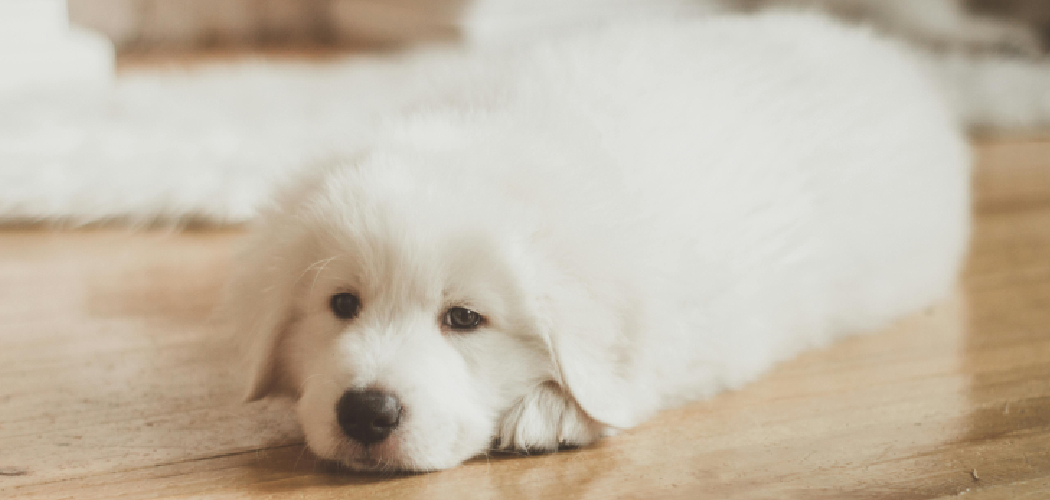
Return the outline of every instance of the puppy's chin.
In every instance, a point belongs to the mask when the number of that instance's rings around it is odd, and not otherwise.
[[[333,408],[338,395],[335,384],[308,384],[298,403],[297,410],[309,449],[321,459],[338,463],[352,470],[367,472],[422,472],[448,469],[487,451],[491,440],[490,425],[477,418],[439,425],[434,422],[413,422],[411,416],[387,438],[381,442],[366,446],[347,437],[338,426]]]
[[[396,432],[383,442],[369,445],[364,445],[346,437],[334,422],[322,423],[318,426],[313,426],[304,422],[303,424],[308,446],[319,458],[337,463],[351,470],[363,472],[425,472],[452,468],[473,457],[483,453],[487,450],[489,441],[487,437],[478,436],[471,440],[458,440],[439,443],[439,446],[419,441],[407,432]],[[473,447],[463,446],[468,442],[473,442]],[[453,437],[458,437],[459,433],[452,432]]]
[[[335,421],[334,412],[316,411],[312,409],[330,407],[330,395],[324,395],[325,390],[306,391],[298,406],[299,417],[310,449],[320,458],[338,463],[349,469],[364,472],[422,472],[448,469],[494,448],[504,451],[527,452],[552,452],[563,446],[581,446],[593,443],[606,434],[605,426],[586,415],[563,389],[552,383],[545,383],[537,386],[503,414],[495,426],[495,437],[481,430],[493,428],[477,422],[449,426],[446,432],[435,432],[431,429],[414,428],[410,422],[382,442],[365,446],[345,436]]]
[[[408,473],[435,471],[454,467],[476,454],[470,453],[458,458],[450,454],[442,457],[432,456],[414,456],[410,453],[411,447],[405,445],[404,441],[395,436],[381,443],[366,446],[335,434],[332,441],[327,441],[327,455],[322,458],[339,464],[347,469],[360,472],[383,473],[395,472]]]

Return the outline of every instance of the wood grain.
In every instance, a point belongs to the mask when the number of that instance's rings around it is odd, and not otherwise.
[[[565,498],[782,499],[933,499],[962,495],[972,499],[1050,499],[1050,139],[995,139],[979,143],[974,244],[969,265],[956,297],[885,332],[848,339],[789,362],[745,389],[664,413],[645,425],[588,449],[541,456],[480,458],[454,470],[424,475],[378,476],[346,474],[316,461],[305,449],[288,403],[277,401],[241,404],[236,361],[214,340],[218,333],[210,317],[241,232],[1,231],[0,238],[0,470],[26,474],[0,474],[0,498],[233,498],[316,499],[354,498],[485,499]]]

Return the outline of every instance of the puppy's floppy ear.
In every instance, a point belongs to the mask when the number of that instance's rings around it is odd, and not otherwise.
[[[235,269],[225,291],[224,303],[220,311],[226,320],[243,356],[244,370],[249,378],[245,399],[250,402],[278,392],[295,391],[286,382],[286,375],[279,352],[279,346],[286,332],[296,320],[293,293],[296,282],[302,276],[305,257],[315,240],[310,232],[305,230],[297,210],[331,170],[348,166],[347,161],[334,159],[316,166],[313,171],[284,186],[276,195],[272,205],[262,208],[252,229],[234,263]]]
[[[578,284],[562,284],[557,292],[546,298],[543,307],[547,322],[545,337],[557,371],[558,383],[569,393],[588,416],[608,426],[619,428],[631,427],[640,422],[653,406],[654,396],[638,383],[639,368],[636,350],[637,328],[629,316],[630,311],[621,310],[616,299]]]
[[[290,322],[290,295],[286,285],[278,280],[289,278],[278,275],[277,268],[279,264],[272,261],[276,256],[260,233],[250,235],[245,249],[236,261],[234,273],[226,288],[224,302],[221,312],[237,345],[242,356],[243,370],[248,376],[248,389],[245,395],[245,401],[256,401],[275,391],[281,378],[280,361],[277,356],[277,345]]]
[[[245,396],[246,401],[257,400],[277,392],[289,390],[279,353],[279,346],[285,333],[295,321],[293,289],[296,281],[303,271],[299,266],[306,239],[300,228],[286,222],[284,216],[277,211],[262,214],[262,219],[252,231],[234,263],[234,272],[226,288],[224,302],[221,312],[243,356],[243,372],[248,375],[248,389]]]

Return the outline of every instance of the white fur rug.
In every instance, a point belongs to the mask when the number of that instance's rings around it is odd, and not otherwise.
[[[426,90],[429,75],[441,69],[432,65],[441,57],[433,53],[386,59],[361,57],[324,63],[255,61],[199,67],[191,72],[166,69],[120,74],[113,88],[0,96],[0,223],[51,222],[77,224],[116,219],[131,224],[176,223],[194,220],[216,223],[237,223],[250,218],[278,178],[313,162],[352,151],[382,114]]]
[[[0,96],[0,223],[53,223],[78,224],[116,219],[128,224],[203,222],[224,224],[246,221],[266,199],[274,180],[318,160],[351,153],[386,110],[410,104],[413,96],[429,90],[445,67],[442,54],[431,52],[389,59],[359,57],[324,63],[256,62],[205,66],[191,72],[160,70],[122,74],[110,91],[87,90]],[[929,65],[970,126],[1025,127],[1050,123],[1050,68],[1026,61],[938,57]]]

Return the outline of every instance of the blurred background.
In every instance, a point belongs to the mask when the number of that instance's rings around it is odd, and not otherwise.
[[[308,47],[385,46],[426,41],[455,39],[460,36],[464,12],[471,6],[471,0],[69,0],[69,15],[73,22],[93,29],[107,36],[121,52],[156,50],[187,50],[222,47],[274,47],[291,46]],[[1031,25],[1045,43],[1050,42],[1050,0],[963,0],[964,8],[972,12]],[[646,2],[623,0],[544,0],[496,1],[480,0],[485,3],[505,4],[504,10],[520,16],[556,15],[569,4],[576,3],[596,16]],[[695,0],[695,4],[716,4],[722,8],[747,10],[773,3],[790,4],[828,4],[844,15],[866,10],[863,0],[773,0]],[[870,0],[866,3],[893,3],[901,0]],[[932,0],[904,0],[920,4]],[[656,5],[663,0],[648,2]]]
[[[1050,131],[1050,0],[0,0],[0,224],[124,221],[141,224],[199,221],[222,224],[250,221],[256,207],[267,199],[274,183],[316,161],[355,153],[375,122],[424,96],[461,51],[512,44],[615,20],[637,21],[648,16],[700,16],[723,12],[751,12],[771,7],[821,10],[849,22],[865,24],[912,45],[944,87],[946,97],[971,129]]]
[[[223,47],[332,47],[388,45],[421,40],[447,40],[457,36],[457,22],[464,0],[69,0],[69,15],[73,22],[93,29],[109,37],[121,52],[156,50],[188,50]]]
[[[323,46],[388,44],[454,38],[458,35],[460,15],[469,0],[69,0],[69,14],[74,22],[94,29],[108,36],[122,52],[162,48],[186,50],[203,47],[230,46]],[[981,13],[1020,20],[1037,27],[1044,38],[1050,40],[1050,3],[1045,0],[966,0],[967,7]],[[733,2],[745,8],[756,1]],[[531,2],[541,8],[542,2]]]

